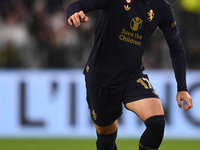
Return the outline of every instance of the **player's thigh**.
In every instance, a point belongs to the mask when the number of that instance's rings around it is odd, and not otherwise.
[[[164,112],[160,99],[156,98],[144,98],[146,99],[142,99],[137,101],[130,102],[125,105],[127,109],[133,112],[139,116],[142,121],[144,121],[148,118],[152,116],[159,115],[164,115]]]
[[[96,131],[100,134],[103,135],[108,135],[114,133],[117,129],[118,128],[117,123],[117,119],[116,121],[111,124],[112,125],[104,126],[99,126],[95,124]]]

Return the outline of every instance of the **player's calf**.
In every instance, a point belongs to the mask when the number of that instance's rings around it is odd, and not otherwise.
[[[159,147],[162,141],[163,137],[165,124],[165,120],[164,115],[155,115],[157,116],[153,116],[145,120],[144,122],[146,126],[146,129],[142,135],[140,141],[139,146],[139,150],[157,150]]]

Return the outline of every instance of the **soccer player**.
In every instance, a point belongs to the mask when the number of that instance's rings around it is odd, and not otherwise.
[[[122,104],[129,110],[135,113],[146,125],[146,129],[140,139],[139,146],[139,150],[157,150],[162,142],[165,123],[164,112],[159,98],[152,86],[147,75],[143,73],[144,69],[142,58],[147,41],[158,25],[164,34],[170,49],[170,54],[177,83],[177,101],[180,108],[184,107],[185,111],[193,107],[192,100],[187,91],[186,80],[186,63],[185,52],[181,42],[179,32],[169,3],[165,0],[80,0],[69,5],[67,9],[68,23],[76,27],[80,26],[82,22],[87,22],[89,19],[85,13],[93,10],[102,9],[98,25],[95,34],[94,44],[84,71],[87,91],[87,100],[90,110],[92,119],[95,125],[97,134],[97,140],[96,142],[97,150],[118,150],[115,141],[117,134],[117,120],[122,113]],[[186,103],[183,107],[181,103],[182,100],[186,102]]]

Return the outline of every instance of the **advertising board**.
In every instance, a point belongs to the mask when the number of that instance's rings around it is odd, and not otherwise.
[[[56,137],[77,138],[86,137],[91,138],[95,137],[95,129],[91,121],[86,99],[86,93],[84,77],[81,70],[56,70],[52,71],[48,70],[34,71],[23,71],[11,70],[7,71],[1,70],[0,73],[0,138],[10,137],[13,138],[22,138],[26,137],[35,138],[52,138]],[[166,118],[165,138],[200,138],[200,100],[200,71],[188,71],[187,76],[188,90],[193,98],[194,106],[192,109],[186,112],[178,107],[176,100],[176,93],[177,91],[175,78],[172,70],[148,70],[144,72],[147,73],[154,88],[158,94],[165,110]],[[138,138],[146,128],[136,115],[123,108],[123,113],[118,122],[119,128],[118,137]]]

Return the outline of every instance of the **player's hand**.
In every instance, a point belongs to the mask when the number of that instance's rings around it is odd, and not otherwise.
[[[74,24],[75,27],[77,27],[81,25],[81,22],[86,22],[90,19],[83,13],[85,12],[82,11],[74,13],[71,17],[70,15],[70,19],[69,17],[68,22],[71,26],[72,25]]]
[[[182,109],[183,107],[186,111],[193,107],[192,99],[188,92],[184,91],[180,91],[182,92],[178,92],[176,97],[178,104],[178,106]],[[182,105],[181,101],[185,101],[186,103],[184,106]]]

